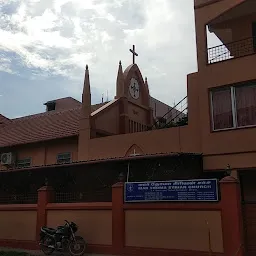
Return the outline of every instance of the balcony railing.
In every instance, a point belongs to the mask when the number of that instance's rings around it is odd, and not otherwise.
[[[245,56],[249,55],[254,54],[256,53],[256,37],[250,37],[252,38],[248,38],[241,40],[224,44],[217,46],[209,48],[208,49],[208,64],[214,64],[212,63],[220,62],[231,59]]]
[[[149,130],[156,129],[160,129],[173,127],[187,125],[188,123],[188,107],[187,96],[186,96],[173,107],[163,116],[156,121],[153,125],[153,126],[149,128]]]

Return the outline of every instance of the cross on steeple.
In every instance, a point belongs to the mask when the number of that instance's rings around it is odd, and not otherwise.
[[[138,55],[135,51],[135,45],[133,45],[133,49],[129,49],[132,54],[133,54],[133,64],[135,64],[135,56],[139,56]]]

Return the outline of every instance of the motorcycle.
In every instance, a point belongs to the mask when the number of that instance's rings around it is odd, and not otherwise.
[[[46,227],[41,227],[40,236],[40,242],[39,244],[41,249],[45,255],[49,255],[53,253],[55,251],[68,251],[71,256],[82,256],[85,252],[87,246],[85,240],[80,236],[74,236],[78,229],[78,226],[73,222],[69,223],[66,219],[65,222],[66,222],[64,226],[58,226],[57,229],[50,228]]]

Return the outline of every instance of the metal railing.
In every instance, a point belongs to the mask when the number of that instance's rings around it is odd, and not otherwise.
[[[87,202],[111,202],[112,200],[112,190],[111,188],[107,188],[99,191],[90,191],[82,192],[84,191],[78,192],[56,192],[55,194],[55,198],[54,202],[57,203],[68,203]]]
[[[234,255],[234,256],[238,256],[238,253],[241,252],[242,249],[244,249],[244,247],[242,243],[241,243],[237,250],[236,251]]]
[[[36,193],[30,193],[26,194],[1,194],[0,197],[0,204],[36,204],[38,200],[38,194]]]
[[[212,64],[218,62],[220,62],[231,59],[245,56],[249,55],[254,54],[256,53],[256,37],[251,37],[245,39],[228,43],[209,48],[208,49],[208,64]]]
[[[156,121],[150,129],[158,129],[171,127],[175,126],[179,126],[186,125],[188,122],[188,112],[187,114],[188,107],[187,100],[187,96],[185,96],[182,100],[178,102],[175,106],[168,110],[168,112],[163,116]]]

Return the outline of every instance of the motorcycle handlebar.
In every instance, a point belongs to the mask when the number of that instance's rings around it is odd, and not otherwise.
[[[67,220],[63,220],[68,224],[69,226],[69,222]]]

